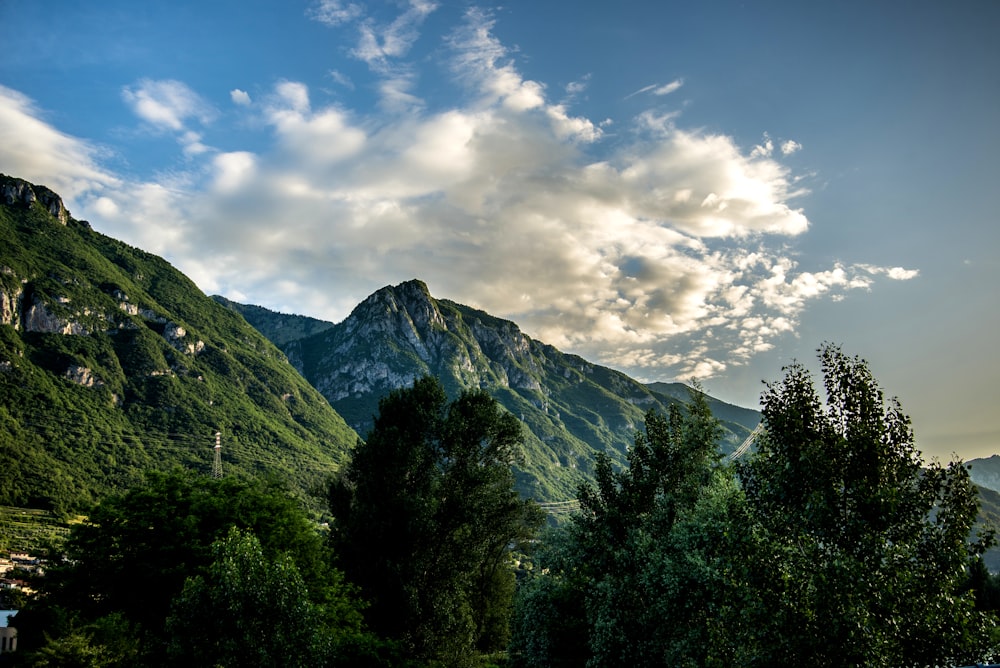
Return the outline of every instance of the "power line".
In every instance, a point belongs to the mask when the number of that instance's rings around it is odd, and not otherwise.
[[[764,426],[762,420],[754,429],[738,448],[728,455],[728,461],[733,461],[745,455],[750,449],[758,436],[764,432]]]

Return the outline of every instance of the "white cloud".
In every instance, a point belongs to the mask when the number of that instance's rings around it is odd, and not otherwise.
[[[683,79],[678,79],[661,86],[655,86],[651,91],[654,95],[661,96],[667,95],[677,91],[683,86]]]
[[[73,207],[75,198],[121,183],[118,178],[99,165],[103,150],[93,144],[61,132],[45,121],[42,112],[33,101],[17,91],[0,85],[0,164],[4,173],[49,186],[63,196],[68,207]]]
[[[793,140],[785,140],[781,145],[781,151],[783,155],[790,155],[797,152],[802,149],[802,145],[800,143]]]
[[[390,59],[401,57],[407,53],[419,36],[419,27],[429,14],[438,7],[435,3],[411,0],[408,9],[387,25],[379,25],[370,19],[363,22],[359,29],[358,44],[352,52],[354,56],[365,62],[376,71],[386,71]]]
[[[231,193],[239,190],[242,185],[249,182],[253,175],[256,164],[256,157],[251,152],[239,152],[222,153],[215,156],[213,162],[216,171],[214,183],[214,187],[218,192]]]
[[[120,213],[120,209],[112,198],[104,196],[102,196],[95,199],[92,204],[93,210],[97,212],[102,218],[117,218]]]
[[[899,267],[895,267],[888,269],[887,274],[888,277],[895,280],[909,280],[918,276],[919,274],[919,270],[912,270]]]
[[[79,182],[89,173],[106,188],[85,201],[99,228],[169,259],[207,290],[252,296],[254,302],[336,320],[375,288],[414,277],[425,279],[436,294],[515,319],[532,336],[641,375],[639,368],[656,365],[663,375],[706,379],[742,364],[796,330],[800,316],[811,303],[870,288],[877,276],[912,279],[916,270],[845,264],[802,268],[785,246],[810,226],[794,199],[806,191],[779,158],[789,152],[767,136],[748,152],[725,134],[677,127],[677,113],[646,112],[618,124],[615,142],[604,142],[603,126],[573,112],[570,100],[550,101],[546,85],[523,77],[507,48],[493,35],[493,17],[474,9],[444,43],[462,103],[436,110],[418,97],[420,81],[412,65],[401,61],[417,37],[416,27],[435,5],[414,3],[387,27],[364,19],[360,6],[325,1],[314,7],[312,17],[331,26],[355,22],[365,36],[356,53],[370,63],[383,106],[372,114],[325,103],[302,82],[282,80],[256,103],[265,137],[255,150],[213,151],[206,144],[212,110],[183,83],[142,81],[125,94],[136,113],[153,126],[174,132],[190,154],[189,172],[170,182],[116,184],[95,166],[94,150],[37,120],[41,113],[11,91],[0,97],[0,114],[16,114],[18,126],[41,138],[41,151],[12,135],[0,143],[0,157],[17,153],[16,167],[68,149],[81,159],[61,169]],[[641,91],[665,94],[681,86],[679,80]]]
[[[753,158],[764,158],[769,157],[773,154],[774,146],[773,141],[765,133],[763,144],[755,145],[751,152],[750,157]]]
[[[308,111],[310,106],[308,88],[305,84],[297,82],[283,81],[276,86],[276,93],[282,104],[290,106],[292,113],[301,114]]]
[[[592,77],[592,75],[588,73],[579,80],[567,84],[565,88],[567,95],[574,97],[581,94],[586,91]]]
[[[893,267],[889,268],[865,264],[858,267],[872,275],[884,275],[893,280],[910,280],[919,276],[919,270],[913,269],[908,269],[901,267]]]
[[[510,60],[508,51],[491,32],[495,22],[491,16],[480,10],[473,9],[467,12],[465,23],[453,32],[448,41],[455,55],[452,61],[455,71],[479,90],[485,97],[481,103],[491,104],[499,100],[507,108],[516,111],[538,108],[544,104],[544,86],[538,82],[523,79]]]
[[[123,88],[122,93],[123,98],[130,106],[135,114],[154,127],[176,131],[184,131],[188,119],[194,119],[202,123],[210,122],[216,114],[210,105],[184,83],[172,80],[158,80],[142,79],[136,85]]]
[[[231,99],[233,103],[242,106],[249,106],[252,102],[248,93],[240,89],[233,89],[230,93]]]
[[[678,79],[663,85],[657,83],[647,85],[625,96],[624,100],[646,93],[650,93],[657,96],[663,96],[671,94],[680,89],[683,85],[683,79]]]
[[[182,145],[184,154],[190,157],[199,155],[213,150],[201,141],[202,136],[199,132],[187,131],[180,136],[179,140]]]
[[[331,79],[338,84],[350,90],[354,90],[355,86],[352,80],[346,75],[336,70],[330,70],[328,73]]]
[[[363,11],[361,5],[354,3],[345,3],[338,0],[319,0],[307,12],[307,17],[332,27],[353,21],[362,15]]]

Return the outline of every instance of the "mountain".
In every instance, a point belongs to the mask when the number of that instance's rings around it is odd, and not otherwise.
[[[333,323],[306,316],[282,314],[257,306],[239,304],[220,296],[212,296],[215,301],[240,314],[260,332],[266,332],[266,337],[276,345],[281,346],[295,340],[301,339],[326,330],[333,327]]]
[[[294,366],[315,386],[358,433],[364,435],[371,427],[379,398],[425,374],[437,376],[451,395],[469,388],[484,388],[526,426],[525,461],[517,469],[518,487],[523,494],[543,501],[574,499],[578,484],[591,476],[596,453],[604,451],[621,465],[647,410],[666,411],[669,405],[689,399],[685,385],[658,384],[649,387],[617,371],[591,363],[528,337],[512,322],[454,302],[432,297],[426,285],[417,279],[381,289],[367,298],[342,322],[294,340],[284,339],[280,346]],[[735,449],[758,423],[760,414],[712,399],[712,403],[726,430],[723,451]],[[288,324],[274,311],[227,302],[272,341],[279,342],[300,316],[291,316]]]
[[[305,496],[342,462],[358,436],[273,345],[238,314],[204,295],[191,281],[160,258],[93,231],[88,223],[74,219],[51,189],[0,174],[0,336],[0,505],[34,506],[69,513],[106,493],[132,485],[145,469],[179,467],[211,472],[216,431],[220,432],[222,466],[227,475],[245,476],[270,473],[286,479],[293,489]],[[317,332],[300,321],[299,333]]]
[[[707,395],[708,404],[714,416],[725,424],[734,424],[751,430],[760,422],[761,416],[759,411],[730,404]],[[654,382],[646,385],[649,389],[660,394],[687,402],[690,389],[688,385],[681,383],[674,383]]]
[[[973,482],[982,487],[987,488],[995,492],[1000,493],[1000,455],[995,455],[988,458],[973,459],[966,462],[970,469],[970,476]]]

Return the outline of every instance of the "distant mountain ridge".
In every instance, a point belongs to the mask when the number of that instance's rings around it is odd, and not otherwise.
[[[423,281],[413,280],[378,290],[358,305],[345,321],[279,345],[293,365],[312,383],[359,434],[367,434],[380,397],[426,374],[437,376],[452,395],[466,388],[484,388],[527,426],[526,460],[518,471],[518,485],[526,495],[545,500],[574,498],[578,484],[589,479],[596,453],[603,450],[621,465],[647,410],[654,408],[665,412],[670,404],[688,400],[687,388],[679,384],[644,385],[620,372],[591,363],[528,337],[512,322],[445,299],[434,299]],[[727,432],[723,451],[732,451],[760,421],[758,412],[711,400]],[[273,342],[291,327],[277,313],[227,302]]]
[[[987,458],[980,458],[969,460],[965,463],[970,467],[970,476],[973,482],[980,486],[993,490],[995,492],[1000,493],[1000,455],[995,454]]]
[[[0,176],[0,382],[0,504],[72,511],[107,493],[135,484],[144,469],[180,467],[210,472],[216,431],[220,432],[222,462],[226,475],[247,476],[268,473],[287,480],[292,489],[306,496],[346,459],[358,436],[272,344],[236,313],[212,300],[163,259],[93,231],[88,223],[74,219],[53,191],[14,177]]]

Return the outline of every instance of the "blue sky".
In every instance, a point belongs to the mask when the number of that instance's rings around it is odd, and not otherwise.
[[[699,379],[713,396],[756,407],[763,380],[775,380],[793,358],[813,365],[815,348],[827,340],[867,359],[889,396],[897,395],[914,421],[918,446],[929,457],[985,457],[1000,449],[996,419],[1000,269],[996,203],[1000,94],[1000,4],[993,0],[947,2],[512,2],[182,1],[57,2],[0,0],[0,171],[52,187],[95,229],[167,258],[207,292],[274,309],[338,321],[374,289],[417,277],[435,294],[510,318],[535,338],[646,380]]]

